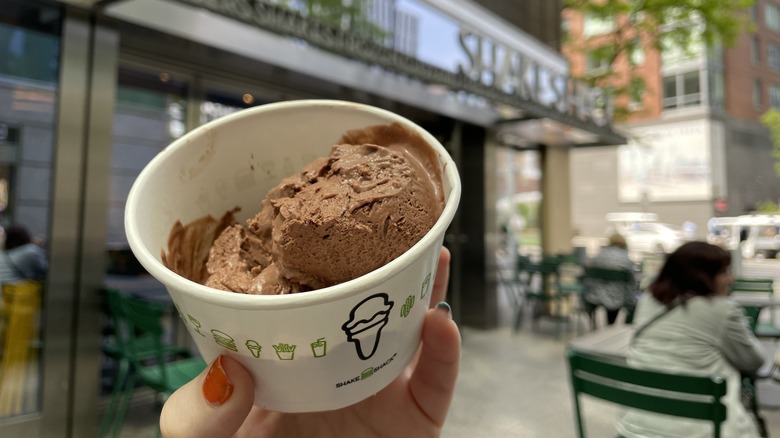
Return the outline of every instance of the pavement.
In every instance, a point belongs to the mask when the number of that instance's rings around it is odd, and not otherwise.
[[[575,437],[574,420],[565,356],[566,344],[578,334],[570,331],[557,336],[554,321],[542,319],[536,330],[531,330],[530,318],[526,318],[523,329],[516,333],[509,328],[511,316],[507,299],[500,293],[498,305],[502,310],[500,327],[492,330],[479,330],[466,327],[462,328],[463,345],[461,369],[452,405],[442,434],[443,438],[498,438],[507,437],[542,438]],[[155,402],[148,392],[137,390],[137,395],[127,417],[121,438],[150,438],[155,436],[160,404]],[[614,424],[619,409],[605,402],[586,398],[583,402],[584,417],[589,436],[598,437],[612,437],[616,435]],[[769,379],[760,382],[757,390],[762,413],[767,421],[771,437],[780,437],[780,383]],[[749,277],[772,277],[780,285],[780,260],[750,260],[743,264],[744,273]],[[604,325],[604,316],[602,312],[599,325]],[[780,313],[775,316],[780,322]]]
[[[462,329],[463,343],[461,369],[451,409],[442,434],[443,438],[499,438],[503,437],[550,438],[575,436],[572,402],[565,359],[565,346],[576,334],[569,332],[557,337],[554,322],[542,319],[537,329],[532,332],[529,320],[520,332],[514,333],[507,327],[490,330]],[[155,438],[159,406],[148,393],[138,389],[133,405],[128,413],[121,438]],[[614,423],[618,410],[613,406],[598,400],[585,398],[583,404],[589,437],[615,437]],[[767,380],[757,389],[763,406],[761,410],[768,422],[771,436],[780,437],[780,384]]]

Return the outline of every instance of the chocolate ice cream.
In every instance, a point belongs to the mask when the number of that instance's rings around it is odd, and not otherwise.
[[[333,148],[330,155],[316,160],[269,191],[261,203],[259,213],[244,224],[235,223],[232,210],[218,220],[209,216],[185,225],[177,222],[169,237],[167,254],[163,253],[163,263],[169,268],[189,279],[217,289],[254,294],[284,294],[318,289],[354,279],[386,264],[413,246],[434,224],[442,212],[444,201],[441,173],[435,151],[417,134],[397,123],[346,132]]]

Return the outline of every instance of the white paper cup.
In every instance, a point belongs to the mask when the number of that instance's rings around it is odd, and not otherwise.
[[[209,362],[224,353],[240,361],[253,375],[256,387],[256,404],[271,410],[291,412],[330,410],[354,404],[378,392],[399,375],[419,347],[423,317],[429,304],[439,253],[445,233],[457,209],[461,188],[456,166],[442,145],[431,135],[404,117],[374,107],[348,102],[320,100],[303,100],[271,104],[244,110],[203,125],[175,141],[151,161],[132,186],[126,207],[125,226],[131,248],[142,265],[166,287],[203,357]],[[444,181],[445,209],[431,230],[407,252],[379,269],[351,281],[312,292],[278,296],[248,295],[215,290],[190,281],[168,270],[161,262],[161,250],[167,250],[167,237],[176,220],[185,224],[208,214],[217,217],[237,206],[242,208],[236,219],[243,221],[257,212],[262,198],[268,190],[318,156],[325,156],[345,131],[398,122],[418,133],[437,151]]]

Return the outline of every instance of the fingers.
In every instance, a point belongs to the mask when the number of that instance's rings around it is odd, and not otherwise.
[[[163,408],[160,421],[162,435],[167,438],[185,437],[190,438],[213,438],[230,437],[237,431],[246,418],[254,403],[254,385],[251,375],[236,361],[226,356],[220,356],[196,378],[180,388],[169,397]]]
[[[410,380],[410,390],[418,405],[425,414],[438,426],[442,426],[445,420],[454,391],[460,363],[460,336],[457,326],[451,318],[448,307],[441,306],[428,311],[424,324],[422,338],[423,343],[418,362]]]
[[[451,255],[449,251],[446,247],[442,247],[440,251],[440,256],[432,290],[430,306],[431,308],[441,301],[445,301],[449,277]]]

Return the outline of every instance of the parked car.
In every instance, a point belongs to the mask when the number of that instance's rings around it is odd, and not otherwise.
[[[655,253],[671,253],[686,240],[683,236],[682,230],[678,227],[659,222],[657,215],[650,213],[611,213],[607,215],[607,221],[611,223],[609,232],[618,232],[626,238],[629,252]]]
[[[708,233],[707,240],[712,243],[721,245],[730,250],[739,250],[743,258],[775,258],[780,256],[780,215],[774,214],[753,214],[734,217],[713,217],[708,223]]]
[[[622,233],[626,239],[630,251],[647,252],[656,252],[671,253],[684,242],[681,230],[668,224],[653,222],[645,222],[643,223],[637,223],[630,227],[625,229]]]

